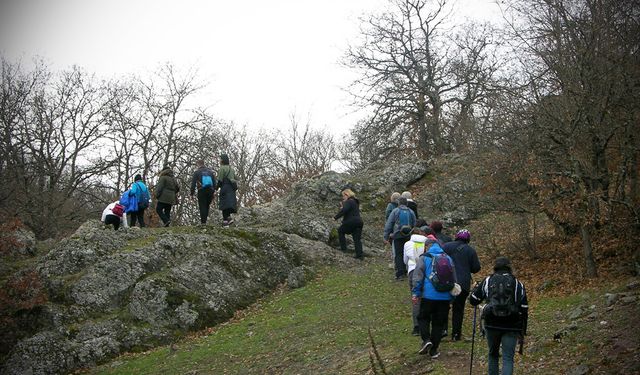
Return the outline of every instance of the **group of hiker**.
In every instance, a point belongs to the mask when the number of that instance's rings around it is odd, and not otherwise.
[[[467,298],[472,307],[486,301],[481,313],[489,351],[488,372],[491,375],[500,373],[498,362],[502,346],[502,374],[512,374],[516,342],[526,334],[528,315],[527,297],[524,285],[513,276],[509,258],[497,257],[493,269],[494,273],[483,280],[471,290],[472,274],[480,272],[481,266],[476,250],[470,245],[471,233],[466,229],[458,230],[453,239],[442,232],[443,222],[435,220],[429,224],[418,216],[417,205],[410,192],[393,193],[385,213],[385,224],[383,236],[385,244],[391,243],[396,280],[403,280],[408,277],[412,303],[412,334],[422,338],[418,354],[429,354],[434,360],[440,356],[439,346],[443,338],[448,336],[449,307],[452,311],[451,330],[451,341],[462,340],[462,326]],[[474,336],[475,340],[476,307],[474,311]]]
[[[198,202],[200,221],[202,225],[207,223],[211,204],[214,199],[215,194],[219,189],[218,200],[218,207],[221,211],[223,217],[222,226],[227,227],[235,222],[231,215],[237,212],[237,202],[236,191],[238,187],[234,170],[230,165],[229,156],[221,153],[218,173],[207,167],[202,159],[196,161],[196,169],[192,176],[190,190],[190,197]],[[141,175],[137,174],[131,187],[121,195],[120,199],[109,204],[103,211],[101,221],[106,225],[112,225],[116,231],[121,225],[126,228],[134,226],[138,223],[140,227],[145,227],[145,212],[151,201],[151,194],[149,189],[144,183]],[[178,201],[178,194],[180,190],[180,185],[169,165],[164,165],[158,174],[159,178],[153,190],[153,195],[156,202],[156,212],[164,227],[171,226],[171,209]]]

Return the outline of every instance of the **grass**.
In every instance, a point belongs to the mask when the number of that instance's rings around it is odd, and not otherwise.
[[[392,272],[382,260],[368,258],[366,266],[348,269],[326,268],[320,271],[316,280],[305,287],[290,291],[283,288],[241,312],[232,320],[185,339],[171,347],[163,347],[142,353],[124,355],[93,370],[95,374],[287,374],[309,373],[354,374],[372,373],[369,355],[371,349],[368,334],[370,328],[387,374],[467,374],[471,345],[469,340],[453,343],[445,339],[441,345],[442,356],[437,362],[416,354],[420,339],[410,335],[411,326],[409,293],[406,282],[394,282]],[[550,297],[532,301],[528,336],[524,355],[516,354],[516,368],[520,373],[543,374],[570,369],[581,363],[599,364],[591,358],[601,358],[591,342],[599,323],[581,322],[577,329],[568,331],[562,341],[554,340],[553,335],[569,325],[567,314],[577,306],[589,311],[592,304],[599,304],[594,310],[604,310],[602,294],[613,287],[601,287],[565,297]],[[486,373],[486,339],[476,334],[473,374]],[[470,339],[474,309],[467,305],[463,334]]]

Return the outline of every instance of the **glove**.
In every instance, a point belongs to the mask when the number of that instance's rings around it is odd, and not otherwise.
[[[413,297],[412,295],[412,301],[413,305],[419,304],[418,303],[420,299],[419,297],[414,295]]]

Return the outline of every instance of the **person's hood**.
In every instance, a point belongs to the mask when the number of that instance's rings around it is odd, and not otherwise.
[[[348,199],[354,200],[359,206],[360,201],[359,203],[359,200],[355,197],[349,197]]]
[[[429,248],[427,252],[433,255],[444,253],[443,249],[441,247],[438,242],[433,242],[429,241]]]
[[[159,176],[173,176],[173,171],[169,168],[165,169],[164,168],[161,172],[160,170]]]
[[[427,239],[428,238],[424,236],[419,234],[412,234],[410,240],[417,243],[425,243]]]

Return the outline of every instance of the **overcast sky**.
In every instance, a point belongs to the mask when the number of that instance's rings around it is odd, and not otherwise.
[[[386,0],[149,0],[0,0],[0,49],[6,57],[29,59],[35,55],[44,57],[53,69],[63,69],[75,64],[101,77],[119,77],[129,74],[147,74],[166,61],[183,70],[194,66],[208,85],[202,99],[219,117],[252,127],[286,127],[291,113],[296,112],[304,120],[308,114],[314,127],[327,128],[340,135],[355,124],[359,114],[350,114],[349,97],[343,90],[357,76],[337,64],[347,46],[358,35],[358,16],[379,12],[389,5]],[[500,15],[494,0],[458,0],[456,15],[490,20]]]

